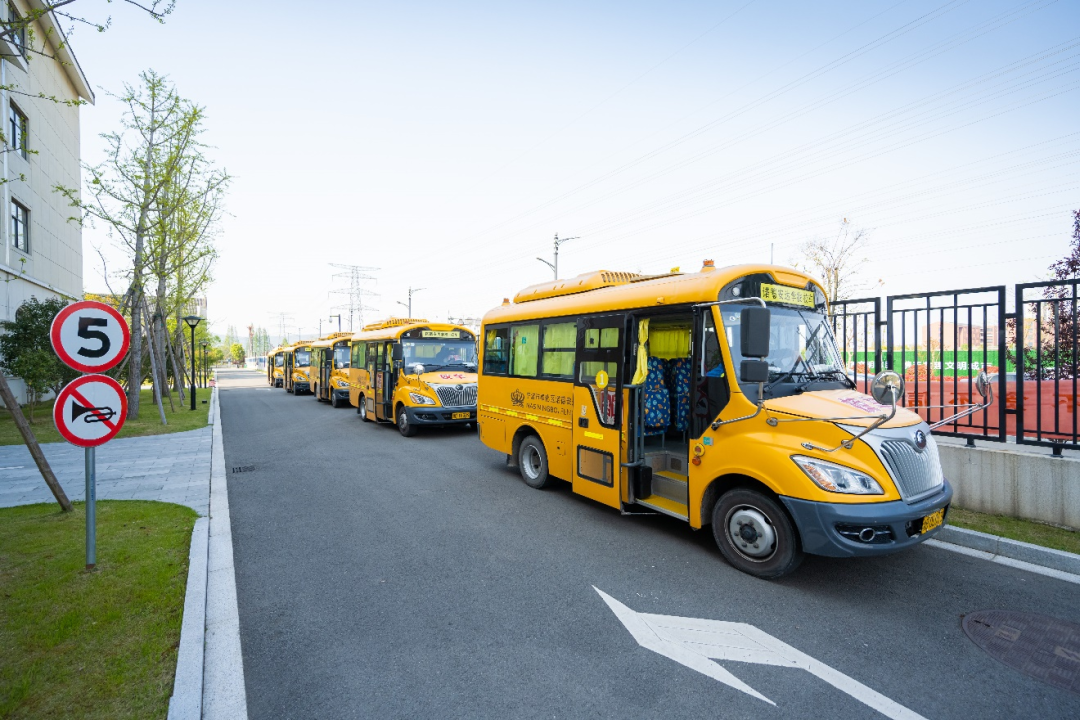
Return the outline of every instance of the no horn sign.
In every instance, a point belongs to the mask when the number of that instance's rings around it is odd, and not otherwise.
[[[127,411],[127,399],[122,387],[113,379],[103,375],[85,375],[73,381],[63,388],[56,400],[53,410],[54,422],[61,435],[69,442],[77,446],[86,448],[101,445],[114,438],[123,426]]]

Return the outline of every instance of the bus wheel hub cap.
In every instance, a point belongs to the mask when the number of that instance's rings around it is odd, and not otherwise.
[[[762,513],[752,508],[741,508],[732,514],[729,524],[729,532],[735,546],[745,555],[756,558],[767,556],[772,553],[775,540],[775,532]]]

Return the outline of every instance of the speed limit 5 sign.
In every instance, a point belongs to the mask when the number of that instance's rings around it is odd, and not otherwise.
[[[69,366],[82,372],[102,372],[115,366],[126,356],[130,343],[130,332],[127,322],[117,310],[103,303],[95,301],[81,301],[65,307],[53,320],[50,333],[52,345],[60,359]]]

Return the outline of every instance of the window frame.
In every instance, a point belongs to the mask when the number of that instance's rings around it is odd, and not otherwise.
[[[28,117],[15,102],[9,100],[9,114],[8,121],[9,129],[8,146],[24,159],[28,159],[28,152],[29,124]]]
[[[30,209],[15,199],[11,197],[9,212],[9,234],[11,237],[11,245],[17,250],[28,255],[30,254]],[[20,221],[17,217],[19,209],[22,211],[22,216],[21,223],[23,230],[21,235],[22,239],[21,246],[19,241],[20,235],[18,232]]]
[[[22,25],[8,36],[10,44],[14,45],[19,50],[19,54],[24,57],[26,56],[26,26]],[[18,22],[23,21],[23,17],[19,13],[13,2],[8,1],[8,13],[7,20],[10,27]]]

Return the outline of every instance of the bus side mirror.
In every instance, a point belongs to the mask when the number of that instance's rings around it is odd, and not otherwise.
[[[769,308],[759,307],[748,307],[741,310],[740,339],[742,356],[746,358],[764,358],[768,356],[769,350],[771,314]]]
[[[392,358],[395,362],[403,360],[403,346],[399,343],[394,343],[392,347]]]
[[[770,369],[769,364],[766,360],[756,359],[742,359],[740,369],[740,381],[743,383],[764,383],[768,381]]]

